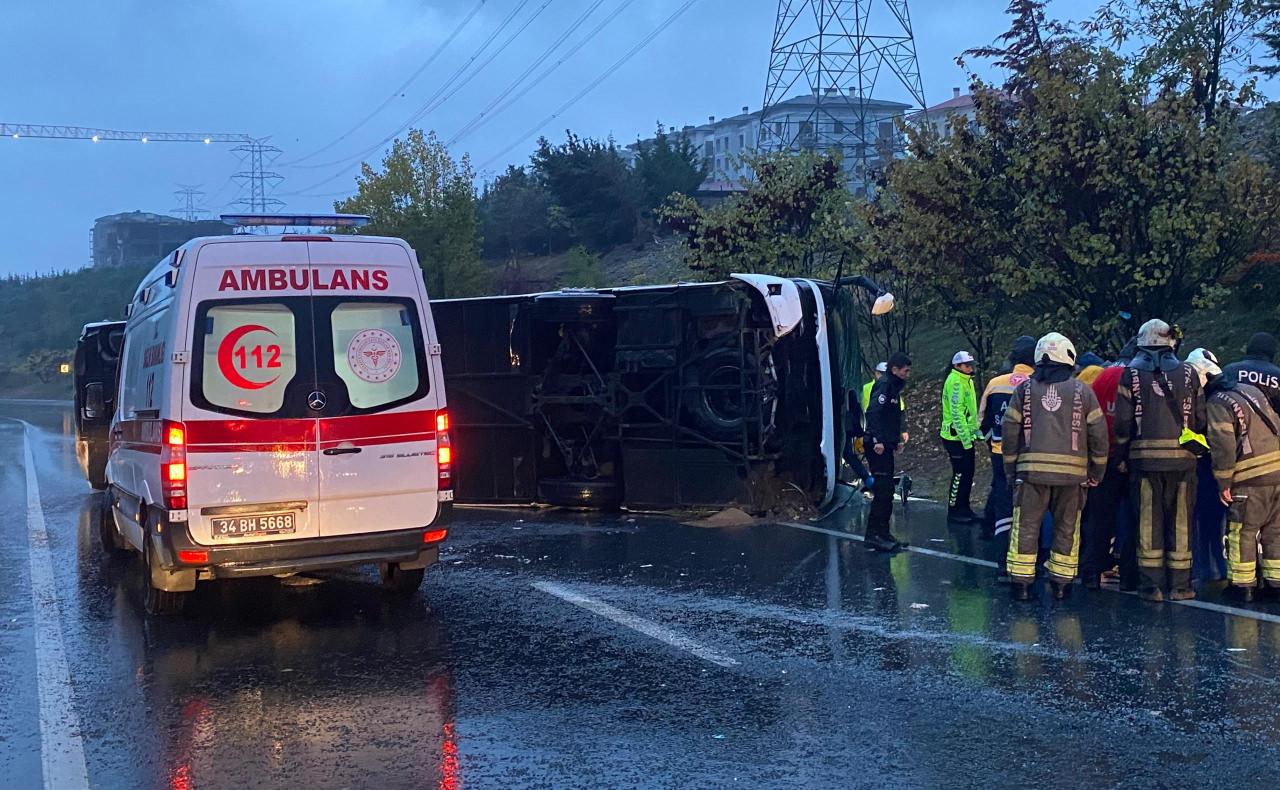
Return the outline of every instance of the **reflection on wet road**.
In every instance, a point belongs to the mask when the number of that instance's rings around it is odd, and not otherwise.
[[[709,529],[641,515],[462,510],[442,557],[417,598],[399,603],[384,597],[371,570],[346,571],[308,580],[250,580],[200,586],[185,617],[170,621],[143,617],[136,564],[105,559],[87,517],[93,499],[73,460],[67,406],[0,403],[0,415],[27,421],[52,562],[56,620],[70,676],[70,711],[42,709],[38,612],[33,602],[23,424],[0,419],[0,573],[0,696],[0,777],[11,787],[41,787],[48,733],[73,732],[82,740],[91,787],[783,787],[1192,786],[1273,787],[1280,776],[1280,624],[1224,611],[1148,604],[1114,592],[1082,593],[1061,604],[1011,602],[983,562],[989,547],[968,532],[950,533],[931,505],[912,503],[904,529],[927,554],[877,555],[845,536],[846,515],[811,530],[777,523]],[[1280,607],[1261,604],[1254,611],[1276,617]]]

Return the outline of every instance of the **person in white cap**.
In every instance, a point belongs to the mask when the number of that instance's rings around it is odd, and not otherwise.
[[[1192,557],[1191,528],[1197,485],[1197,457],[1209,451],[1206,439],[1206,406],[1198,372],[1174,355],[1181,334],[1163,320],[1152,319],[1140,327],[1137,344],[1139,349],[1121,377],[1115,407],[1114,429],[1117,459],[1131,475],[1132,501],[1136,507],[1138,544],[1139,595],[1147,601],[1186,600],[1196,597],[1191,584]]]
[[[951,463],[952,475],[948,501],[948,518],[950,522],[965,524],[977,522],[980,518],[971,510],[970,499],[975,469],[975,445],[979,432],[977,399],[973,379],[975,369],[974,358],[968,351],[959,351],[953,356],[942,394],[942,417],[940,436]]]
[[[1091,387],[1073,377],[1077,356],[1073,343],[1056,331],[1040,338],[1035,351],[1036,367],[1032,377],[1017,386],[1005,412],[1002,429],[1005,471],[1014,482],[1014,520],[1006,563],[1016,600],[1029,600],[1036,575],[1042,519],[1047,511],[1053,514],[1052,546],[1046,566],[1056,600],[1068,595],[1079,567],[1080,517],[1088,487],[1097,487],[1105,474],[1108,456],[1107,422]]]
[[[1224,547],[1224,529],[1228,508],[1219,497],[1209,493],[1217,490],[1211,454],[1199,457],[1197,473],[1197,490],[1199,494],[1195,502],[1192,541],[1192,580],[1198,584],[1227,579],[1229,571],[1226,562]],[[1207,349],[1197,348],[1186,357],[1186,363],[1196,370],[1205,394],[1208,417],[1212,421],[1211,395],[1224,389],[1223,371],[1215,355]]]

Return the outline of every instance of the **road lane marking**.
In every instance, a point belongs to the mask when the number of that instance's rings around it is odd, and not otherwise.
[[[719,666],[729,668],[740,665],[738,661],[655,622],[640,617],[593,598],[575,592],[561,585],[550,582],[534,582],[534,588],[592,612],[605,618]]]
[[[1166,603],[1178,605],[1266,622],[1280,624],[1280,615],[1248,610],[1194,599],[1181,601],[1167,600]],[[905,550],[918,554],[957,561],[973,565],[995,569],[999,567],[997,563],[977,558],[913,546],[908,546]],[[780,525],[855,541],[865,542],[865,536],[792,522],[776,522]],[[1136,593],[1123,591],[1103,585],[1102,590],[1136,597]]]
[[[27,514],[31,586],[35,627],[36,674],[38,690],[42,770],[45,790],[77,790],[89,788],[81,725],[75,706],[61,623],[49,537],[42,508],[30,435],[32,427],[24,423],[24,459],[26,470]]]

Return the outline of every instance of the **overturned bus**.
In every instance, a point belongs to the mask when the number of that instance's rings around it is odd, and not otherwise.
[[[796,506],[823,507],[834,497],[851,393],[859,390],[861,369],[856,326],[861,297],[847,284],[757,275],[736,275],[723,282],[590,290],[434,302],[454,434],[456,500],[476,504],[541,504],[604,508],[659,509],[738,506],[755,513]],[[861,277],[851,282],[874,292],[876,314],[892,308],[892,298]]]

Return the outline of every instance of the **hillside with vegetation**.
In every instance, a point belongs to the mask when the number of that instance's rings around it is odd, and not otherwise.
[[[10,396],[19,395],[71,397],[70,377],[59,374],[59,364],[72,361],[75,345],[84,324],[95,321],[123,319],[125,309],[146,268],[87,268],[81,270],[0,279],[0,346],[0,392]]]

